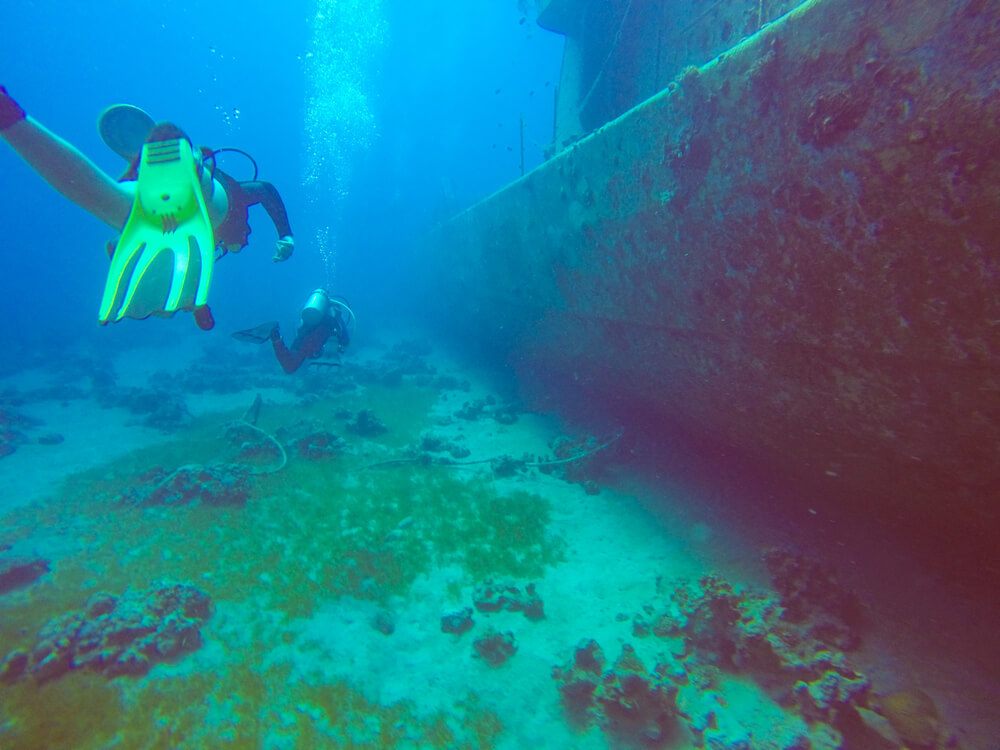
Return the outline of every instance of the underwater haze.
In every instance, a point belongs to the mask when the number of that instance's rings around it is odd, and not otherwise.
[[[0,748],[290,748],[718,750],[1000,750],[1000,651],[998,294],[1000,215],[1000,8],[980,0],[720,0],[464,0],[315,0],[185,3],[13,1],[0,8],[0,215],[4,232],[0,335]],[[111,148],[116,138],[133,148],[134,166]]]
[[[125,166],[100,140],[95,123],[101,110],[112,103],[135,103],[157,119],[177,122],[199,146],[244,148],[258,161],[262,178],[278,185],[298,239],[297,263],[284,267],[270,264],[270,228],[259,226],[246,253],[216,278],[215,305],[240,314],[236,327],[257,317],[300,305],[311,289],[330,284],[345,295],[361,289],[377,305],[395,254],[421,230],[495,190],[519,174],[519,116],[526,118],[526,164],[536,166],[551,134],[552,90],[559,72],[562,39],[517,21],[523,17],[514,3],[460,3],[443,18],[432,3],[303,3],[294,7],[213,3],[210,7],[115,3],[84,9],[43,2],[15,2],[3,9],[5,25],[18,30],[0,51],[5,84],[29,112],[116,177]],[[39,345],[33,326],[43,326],[45,341],[99,334],[102,339],[145,337],[131,329],[99,331],[91,325],[106,267],[105,244],[114,236],[75,207],[59,200],[8,150],[2,154],[6,216],[34,216],[33,222],[9,222],[9,278],[34,278],[30,291],[15,283],[3,298],[6,339]],[[248,179],[253,168],[238,155],[220,157],[238,179]],[[67,266],[40,248],[57,248]],[[33,291],[44,287],[44,301]]]

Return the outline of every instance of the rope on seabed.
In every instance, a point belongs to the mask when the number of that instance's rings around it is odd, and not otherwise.
[[[278,439],[249,421],[247,417],[255,418],[259,411],[261,402],[259,393],[255,401],[242,418],[231,422],[229,426],[236,426],[248,428],[260,435],[276,447],[280,455],[280,461],[277,466],[270,468],[258,468],[247,464],[248,471],[254,475],[259,475],[275,473],[282,470],[287,464],[287,453]],[[223,466],[227,462],[216,462],[212,464],[185,464],[178,467],[166,475],[152,488],[151,493],[157,492],[184,471],[190,471],[211,466]]]
[[[369,465],[366,469],[386,468],[393,466],[412,464],[423,464],[433,466],[461,468],[491,463],[507,457],[502,455],[491,458],[468,461],[455,461],[444,458],[422,457],[392,459]],[[609,447],[619,440],[624,435],[624,428],[620,428],[613,436],[603,443],[580,453],[565,458],[540,461],[525,462],[512,459],[514,463],[530,468],[546,467],[567,464],[587,458]]]
[[[287,464],[287,453],[285,449],[278,439],[266,431],[245,420],[236,420],[233,424],[241,427],[245,427],[259,434],[276,447],[279,452],[281,458],[279,463],[276,467],[260,469],[252,466],[248,467],[250,472],[255,475],[268,474],[275,473],[282,470]]]
[[[260,469],[247,464],[248,471],[254,475],[259,475],[275,473],[283,469],[287,463],[287,453],[279,441],[269,433],[244,419],[239,419],[230,424],[248,428],[262,436],[277,448],[281,457],[279,464],[275,467]],[[157,492],[184,471],[191,471],[212,466],[224,466],[225,462],[201,465],[197,464],[185,464],[178,467],[163,478],[152,488],[151,493]]]

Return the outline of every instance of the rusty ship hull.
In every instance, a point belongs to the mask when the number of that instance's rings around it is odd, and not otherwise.
[[[833,494],[874,503],[918,526],[959,519],[959,532],[987,543],[997,535],[996,498],[1000,496],[1000,273],[1000,6],[994,3],[820,0],[803,4],[710,62],[688,68],[663,90],[566,149],[532,172],[438,228],[421,250],[420,269],[456,290],[433,303],[451,333],[501,346],[526,379],[542,379],[610,405],[638,405],[664,424],[711,436],[776,470],[816,476]]]

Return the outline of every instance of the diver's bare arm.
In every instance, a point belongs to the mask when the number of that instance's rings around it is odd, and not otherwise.
[[[130,211],[133,198],[131,191],[125,186],[116,182],[73,146],[29,116],[0,131],[1,135],[21,157],[44,179],[61,194],[118,231],[123,227]]]

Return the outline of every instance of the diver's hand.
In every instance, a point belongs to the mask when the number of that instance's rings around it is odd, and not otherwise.
[[[273,262],[282,262],[290,258],[294,250],[294,240],[292,236],[286,235],[277,240],[275,254],[273,257]]]

